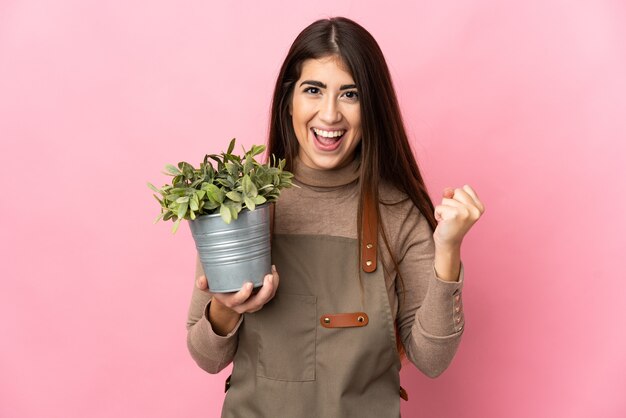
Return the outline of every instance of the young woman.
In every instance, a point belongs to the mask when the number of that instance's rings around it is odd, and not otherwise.
[[[188,348],[200,367],[212,374],[234,362],[222,417],[399,417],[401,396],[407,398],[399,382],[400,356],[405,356],[426,375],[436,377],[448,367],[455,353],[465,326],[462,305],[463,267],[460,258],[461,240],[485,209],[471,186],[445,190],[440,205],[434,208],[409,145],[384,55],[373,38],[363,27],[344,17],[315,21],[296,38],[280,70],[273,98],[268,150],[280,158],[285,158],[299,188],[285,190],[275,207],[272,244],[273,272],[265,277],[263,287],[255,294],[250,283],[234,294],[209,294],[201,265],[197,266],[197,279],[189,311]]]

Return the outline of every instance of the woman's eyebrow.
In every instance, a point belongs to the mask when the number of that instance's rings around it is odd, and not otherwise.
[[[303,80],[305,81],[301,82],[300,87],[305,84],[306,84],[321,88],[327,88],[326,84],[323,83],[319,81],[313,80]],[[339,90],[344,90],[353,88],[357,88],[355,84],[347,84],[345,85],[341,85]]]

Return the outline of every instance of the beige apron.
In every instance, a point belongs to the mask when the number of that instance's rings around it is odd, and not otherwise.
[[[239,331],[238,347],[222,413],[225,418],[293,418],[400,417],[399,357],[396,350],[395,331],[382,269],[364,258],[362,272],[354,259],[360,254],[357,240],[347,238],[315,235],[274,235],[272,243],[272,257],[280,276],[280,284],[276,296],[259,311],[245,316]],[[363,256],[376,252],[376,247],[363,242]],[[358,279],[361,273],[362,290]]]

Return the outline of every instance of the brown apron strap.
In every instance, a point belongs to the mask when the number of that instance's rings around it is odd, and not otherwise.
[[[377,267],[377,251],[378,229],[378,221],[375,209],[375,203],[370,195],[365,195],[363,202],[363,206],[362,223],[361,227],[362,231],[361,250],[361,262],[363,270],[367,273],[370,273],[375,271]]]

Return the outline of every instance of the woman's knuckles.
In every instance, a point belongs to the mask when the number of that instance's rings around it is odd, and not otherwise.
[[[200,277],[196,279],[196,285],[199,289],[204,290],[205,290],[207,286],[207,282],[205,277],[203,276]]]

